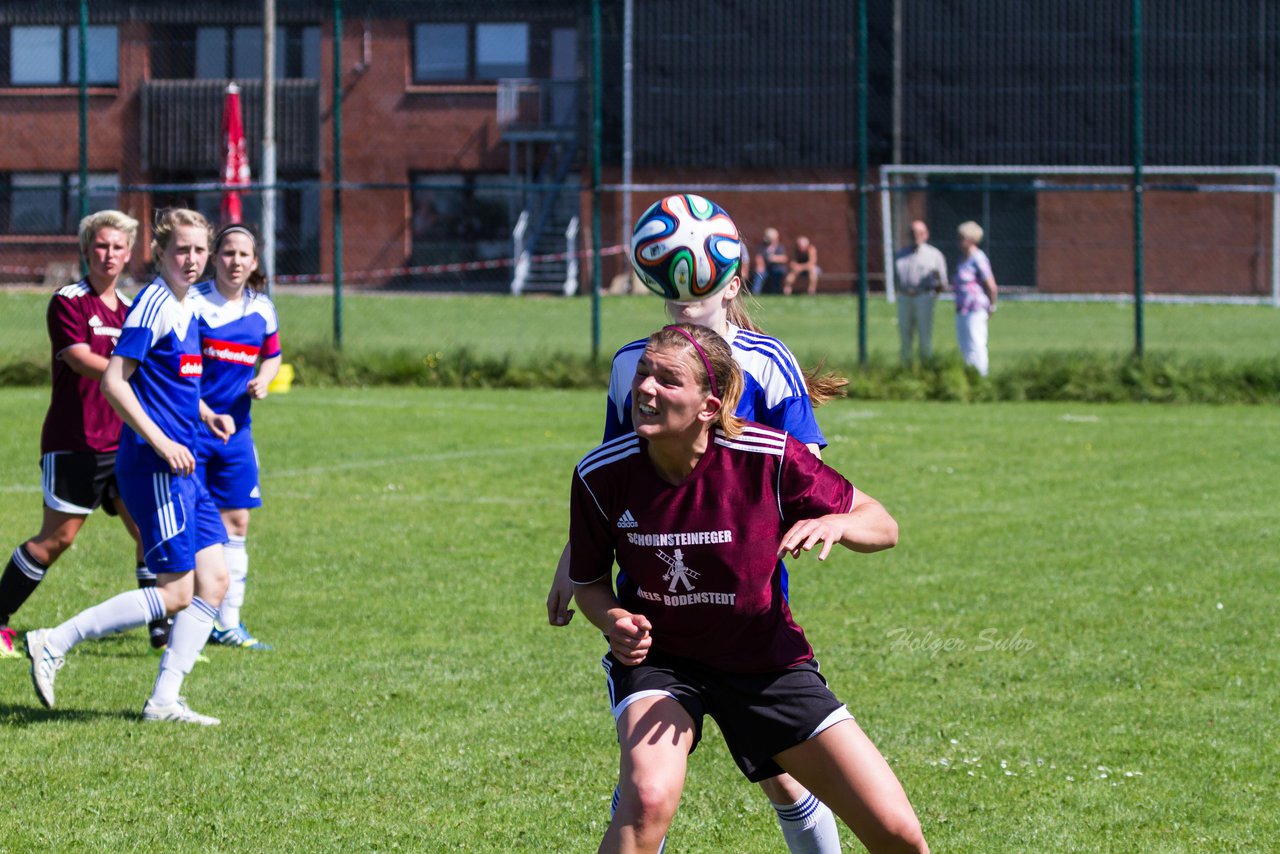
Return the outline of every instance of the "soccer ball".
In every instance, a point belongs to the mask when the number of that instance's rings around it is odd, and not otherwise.
[[[634,268],[645,286],[664,299],[685,302],[702,300],[719,291],[738,274],[741,256],[741,241],[736,225],[721,207],[707,199],[693,194],[680,194],[666,197],[648,208],[637,221],[632,236],[631,259]]]

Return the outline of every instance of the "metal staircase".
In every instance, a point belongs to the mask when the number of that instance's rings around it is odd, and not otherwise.
[[[579,153],[575,82],[517,79],[499,81],[498,122],[504,140],[511,146],[510,169],[511,182],[526,184],[513,234],[514,271],[510,287],[513,294],[534,292],[574,294],[578,287],[578,225],[580,180],[576,170]],[[518,163],[523,158],[526,175],[518,174]],[[538,257],[547,255],[558,256],[549,260]],[[537,162],[536,174],[531,168]]]

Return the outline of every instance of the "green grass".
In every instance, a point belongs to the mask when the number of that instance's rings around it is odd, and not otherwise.
[[[591,302],[584,298],[438,297],[348,294],[344,299],[344,346],[351,354],[405,350],[422,354],[467,348],[482,356],[549,354],[588,355],[592,346]],[[1104,303],[1036,303],[1007,301],[992,319],[990,345],[993,371],[1027,356],[1047,352],[1129,353],[1133,348],[1133,306]],[[1173,353],[1186,358],[1256,359],[1275,356],[1280,329],[1280,311],[1264,306],[1153,304],[1146,306],[1145,348],[1152,353]],[[825,358],[835,364],[854,365],[857,359],[857,302],[852,296],[823,296],[816,298],[764,298],[755,314],[761,326],[784,340],[805,363]],[[48,295],[0,290],[0,364],[15,357],[48,359],[43,317]],[[607,357],[620,345],[650,332],[665,319],[658,300],[645,296],[601,299],[601,350]],[[314,347],[332,341],[333,303],[331,297],[282,294],[278,298],[285,348]],[[898,343],[895,308],[878,298],[868,301],[868,349],[871,356],[896,361]],[[934,336],[939,355],[956,353],[953,313],[949,302],[938,305]]]
[[[257,407],[267,506],[253,515],[248,624],[277,650],[259,655],[213,648],[185,686],[193,707],[224,719],[214,730],[144,725],[136,719],[157,667],[141,632],[82,645],[58,677],[58,710],[45,712],[34,700],[24,662],[0,661],[0,764],[11,793],[0,808],[6,850],[593,850],[606,821],[617,759],[599,666],[601,638],[579,619],[566,630],[545,625],[545,590],[566,531],[569,471],[599,435],[599,392],[299,389]],[[1280,469],[1277,416],[1271,407],[1047,404],[957,405],[841,402],[820,410],[831,462],[889,507],[902,524],[901,546],[880,556],[840,554],[823,566],[801,560],[793,569],[792,601],[831,682],[899,773],[937,852],[1267,850],[1280,831],[1277,755],[1272,731],[1280,703],[1274,472]],[[713,727],[707,728],[671,836],[672,850],[708,852],[782,850],[775,820],[759,791],[741,780]],[[54,623],[132,584],[128,542],[118,524],[99,514],[16,619],[19,629]],[[38,519],[37,439],[47,390],[0,389],[0,551],[34,532]]]
[[[1132,357],[1132,309],[1123,305],[1010,303],[997,316],[989,381],[964,367],[954,344],[949,306],[942,304],[935,332],[938,357],[925,366],[900,367],[893,307],[874,299],[868,309],[868,363],[858,364],[854,300],[828,295],[820,298],[768,298],[754,308],[760,323],[786,340],[806,366],[822,365],[849,378],[851,397],[874,400],[1155,402],[1280,404],[1280,355],[1274,347],[1280,313],[1264,306],[1212,305],[1150,305],[1146,356],[1139,365]],[[285,351],[300,385],[599,389],[605,384],[610,356],[618,345],[646,334],[664,319],[657,300],[617,296],[601,302],[599,358],[591,359],[591,303],[585,299],[360,295],[346,301],[343,350],[332,346],[332,300],[326,296],[282,295]],[[47,382],[48,357],[39,320],[43,295],[0,292],[0,386],[38,386]]]

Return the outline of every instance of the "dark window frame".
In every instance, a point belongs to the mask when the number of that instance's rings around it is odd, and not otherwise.
[[[170,67],[181,66],[184,73],[167,79],[259,79],[262,74],[245,75],[235,74],[236,44],[236,35],[239,30],[261,31],[259,26],[210,23],[190,28],[190,42],[171,40],[167,46],[171,49],[186,50],[189,54],[189,63],[170,63]],[[318,24],[286,24],[277,26],[277,79],[319,79],[321,56],[323,52],[323,34]],[[200,30],[221,31],[223,35],[223,54],[221,58],[222,68],[226,73],[222,76],[203,77],[198,74],[197,52],[198,34]],[[307,30],[313,30],[318,53],[315,58],[316,74],[313,78],[305,76]]]
[[[0,86],[16,89],[59,88],[77,86],[79,82],[79,70],[72,74],[72,62],[78,62],[78,47],[73,57],[72,46],[72,37],[79,39],[79,25],[42,24],[38,25],[14,25],[0,26]],[[59,34],[58,81],[26,82],[14,82],[13,74],[12,38],[15,30],[37,28],[58,28]],[[91,24],[89,30],[109,30],[114,33],[115,59],[110,78],[95,79],[91,77],[87,80],[88,86],[114,88],[119,86],[120,72],[120,41],[119,26],[112,24]],[[88,47],[92,49],[94,40],[91,36]],[[87,64],[91,71],[94,63],[90,60]]]
[[[495,21],[415,20],[409,22],[410,31],[409,36],[411,50],[410,75],[412,85],[440,86],[457,85],[492,84],[503,78],[477,76],[478,29],[485,26],[521,26],[525,28],[525,46],[524,70],[522,74],[505,76],[517,78],[529,77],[534,63],[534,50],[535,32],[533,24],[527,21],[511,20]],[[433,77],[419,76],[419,30],[420,26],[462,26],[466,28],[465,70],[463,77]]]
[[[409,174],[409,200],[410,218],[408,230],[411,262],[415,264],[431,264],[505,257],[509,254],[514,212],[510,190],[494,188],[493,184],[505,189],[511,182],[510,176],[500,171],[412,170]],[[434,233],[419,232],[418,217],[429,214],[420,208],[424,194],[432,191],[456,195],[457,205],[434,211],[440,215],[440,223]],[[494,198],[495,193],[504,193],[505,209]],[[443,180],[436,185],[432,179]]]
[[[77,233],[80,214],[78,181],[80,173],[69,171],[32,170],[19,170],[0,171],[0,234],[8,236],[39,237],[73,235]],[[57,193],[59,198],[56,217],[63,227],[56,230],[17,230],[13,221],[14,191],[21,192]],[[89,172],[91,211],[118,207],[119,193],[111,194],[115,197],[108,203],[105,199],[106,193],[98,202],[93,202],[95,179],[110,180],[112,186],[118,186],[120,176],[115,172]],[[17,188],[13,185],[14,175],[41,175],[50,177],[49,186]]]

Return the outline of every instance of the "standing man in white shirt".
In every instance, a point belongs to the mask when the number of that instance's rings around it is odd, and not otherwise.
[[[919,334],[918,349],[921,362],[932,358],[932,336],[934,305],[938,294],[944,290],[948,281],[946,262],[942,252],[928,242],[929,234],[927,225],[922,220],[915,220],[910,224],[914,245],[900,250],[895,257],[895,278],[897,285],[897,308],[901,359],[904,364],[911,364],[912,337]]]

